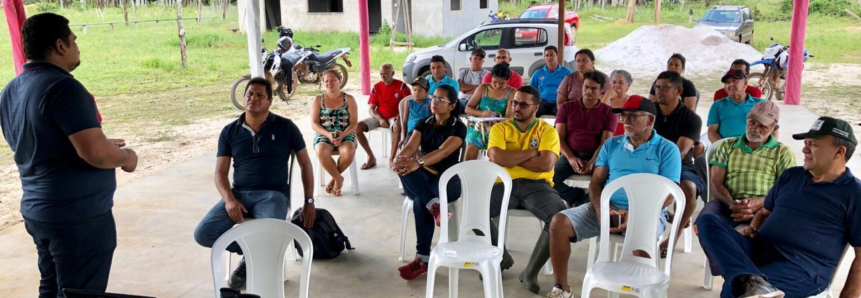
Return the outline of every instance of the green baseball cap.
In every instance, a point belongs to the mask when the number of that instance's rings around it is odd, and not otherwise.
[[[847,122],[843,120],[830,117],[821,117],[816,120],[810,129],[807,133],[796,134],[792,135],[795,140],[802,140],[808,138],[818,138],[824,136],[829,135],[846,140],[857,146],[858,143],[852,129],[851,125]]]

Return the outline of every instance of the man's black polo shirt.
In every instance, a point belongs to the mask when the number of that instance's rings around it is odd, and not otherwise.
[[[100,127],[92,95],[70,73],[50,63],[34,62],[24,64],[24,72],[9,83],[0,94],[0,125],[5,139],[13,151],[22,184],[23,194],[20,208],[23,216],[30,219],[48,222],[57,222],[88,218],[104,214],[112,208],[116,181],[114,169],[99,169],[90,165],[80,157],[69,139],[70,135],[88,129]]]
[[[686,137],[696,142],[700,139],[702,121],[700,117],[680,102],[676,109],[668,116],[663,116],[659,107],[654,127],[657,133],[661,136],[676,144],[680,137]],[[689,150],[688,154],[682,158],[683,166],[693,170],[693,150]]]
[[[424,156],[439,149],[448,138],[453,136],[465,141],[466,127],[457,117],[450,117],[444,125],[437,125],[435,116],[432,115],[416,123],[414,130],[421,133],[421,142],[420,151]],[[428,167],[441,174],[460,161],[460,149],[455,151],[437,163]]]
[[[306,147],[301,133],[296,125],[290,120],[274,114],[270,112],[268,117],[257,133],[245,124],[245,117],[244,113],[235,121],[225,127],[219,136],[217,157],[231,157],[233,161],[234,175],[233,190],[270,190],[282,192],[289,198],[288,185],[288,162],[291,153],[300,151]]]

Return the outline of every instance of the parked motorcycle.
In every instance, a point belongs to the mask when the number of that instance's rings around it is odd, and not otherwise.
[[[499,12],[494,14],[492,11],[488,15],[489,19],[482,22],[481,25],[487,24],[491,24],[499,22],[505,20],[510,20],[510,16],[509,13],[505,12]]]
[[[264,48],[262,49],[262,59],[264,66],[264,74],[266,79],[272,83],[273,91],[281,100],[285,102],[291,98],[298,88],[299,80],[295,71],[287,72],[282,69],[282,55],[287,55],[295,58],[293,65],[299,64],[303,62],[305,58],[301,53],[282,53],[278,50],[271,52]],[[231,99],[235,107],[241,110],[245,110],[244,101],[245,86],[251,79],[251,75],[247,74],[234,81],[231,87]],[[292,80],[288,80],[286,76],[292,76]]]
[[[751,66],[763,64],[765,68],[763,72],[759,73],[751,73],[748,82],[749,85],[759,87],[762,91],[763,99],[770,100],[774,95],[779,100],[784,100],[785,84],[785,75],[788,65],[789,46],[783,46],[778,43],[773,43],[765,49],[764,54],[761,60],[751,63]],[[808,58],[813,58],[816,56],[809,54],[806,48],[803,52],[803,62],[806,62]],[[772,42],[774,37],[769,37]]]

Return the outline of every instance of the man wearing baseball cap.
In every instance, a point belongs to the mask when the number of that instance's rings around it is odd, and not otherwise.
[[[555,286],[547,297],[571,297],[571,290],[568,284],[567,267],[570,251],[570,242],[578,242],[600,235],[600,197],[605,186],[616,179],[633,173],[647,173],[661,175],[677,183],[680,181],[682,159],[678,147],[673,143],[657,134],[653,128],[658,110],[652,101],[641,97],[632,97],[621,107],[612,110],[619,115],[619,121],[624,123],[625,135],[609,138],[603,145],[599,153],[588,192],[590,203],[562,211],[553,217],[550,228],[551,259],[554,271]],[[628,199],[623,190],[613,194],[610,200],[611,215],[620,215],[620,224],[610,229],[610,233],[623,233],[627,226]],[[656,240],[664,232],[667,222],[665,209],[659,218],[660,223],[656,232]]]
[[[430,108],[431,100],[428,92],[429,86],[429,82],[424,77],[417,77],[411,84],[412,94],[404,98],[399,105],[399,118],[393,127],[393,144],[389,160],[390,167],[394,166],[394,160],[399,149],[406,145],[417,122],[430,116]]]
[[[762,208],[756,214],[749,226],[738,232],[717,215],[704,215],[699,218],[698,223],[701,244],[724,271],[725,282],[721,297],[806,297],[819,294],[830,286],[835,270],[848,243],[855,249],[855,256],[841,297],[859,297],[861,293],[861,253],[861,180],[857,179],[845,165],[858,145],[851,126],[845,121],[828,117],[820,117],[807,133],[792,135],[795,140],[804,140],[804,166],[786,169],[766,196]]]
[[[722,77],[721,82],[725,84],[725,88],[729,95],[727,98],[715,102],[710,109],[707,120],[708,130],[708,138],[713,143],[720,139],[732,137],[737,137],[745,134],[746,126],[746,118],[753,106],[757,103],[764,101],[763,99],[753,97],[746,93],[747,77],[743,70],[731,69]]]
[[[727,139],[713,145],[717,148],[709,158],[711,187],[714,200],[706,204],[700,213],[700,217],[709,214],[717,215],[726,223],[734,227],[743,224],[749,224],[754,215],[763,205],[768,192],[783,172],[787,169],[796,166],[796,161],[791,148],[779,142],[771,134],[779,126],[780,110],[774,102],[760,102],[755,105],[747,117],[747,133],[740,137]],[[712,275],[721,275],[724,273],[715,262],[710,262]]]
[[[743,70],[748,79],[750,75],[750,63],[743,59],[737,59],[732,62],[730,69],[735,70]],[[762,98],[762,90],[755,86],[748,85],[745,90],[746,94],[748,94],[755,98]],[[726,88],[721,88],[715,92],[713,99],[716,101],[726,98],[728,95]]]

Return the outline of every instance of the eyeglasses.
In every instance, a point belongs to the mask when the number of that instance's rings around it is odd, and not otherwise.
[[[654,86],[656,90],[666,91],[670,89],[676,87],[680,87],[676,85],[656,85],[658,84],[654,85]]]
[[[443,97],[433,96],[432,98],[433,102],[438,103],[454,103],[447,100],[447,99]]]
[[[619,121],[625,122],[629,120],[633,121],[634,120],[639,117],[644,116],[649,116],[646,114],[620,114],[618,115]]]
[[[512,101],[512,107],[521,108],[526,108],[535,104],[522,101]]]

